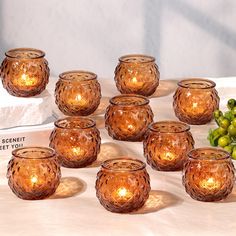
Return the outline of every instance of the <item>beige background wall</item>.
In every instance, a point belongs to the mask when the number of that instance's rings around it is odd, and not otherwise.
[[[113,72],[119,56],[128,53],[147,53],[156,57],[160,68],[162,78],[167,78],[191,76],[225,76],[236,75],[236,1],[232,0],[112,0],[68,0],[64,1],[56,0],[0,0],[0,60],[4,57],[4,52],[10,48],[25,46],[39,48],[45,51],[50,64],[52,74],[56,75],[63,71],[71,69],[86,69],[96,72],[102,77],[113,77]]]

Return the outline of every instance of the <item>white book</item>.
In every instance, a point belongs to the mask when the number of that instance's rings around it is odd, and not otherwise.
[[[49,146],[49,137],[52,130],[54,126],[53,122],[50,123],[45,125],[29,126],[20,127],[0,130],[0,155],[11,155],[11,153],[14,149],[19,148],[25,146]]]

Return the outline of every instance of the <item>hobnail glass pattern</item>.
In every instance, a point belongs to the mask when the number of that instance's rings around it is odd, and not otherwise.
[[[3,61],[0,68],[3,86],[11,95],[21,97],[29,97],[37,95],[41,93],[45,89],[47,84],[48,84],[50,71],[49,69],[47,60],[44,58],[45,54],[44,52],[36,49],[26,48],[20,48],[16,49],[13,49],[5,53],[6,57]]]
[[[181,122],[175,121],[160,121],[162,122],[157,122],[150,125],[145,139],[144,140],[144,155],[147,159],[147,163],[152,166],[155,170],[168,171],[179,170],[183,168],[183,164],[187,158],[187,154],[194,146],[194,141],[189,126]]]
[[[81,117],[66,117],[68,118],[61,119],[55,122],[55,127],[50,136],[50,147],[56,150],[56,155],[58,159],[62,166],[72,168],[77,168],[84,167],[90,164],[97,159],[97,156],[100,150],[100,146],[101,140],[99,130],[96,128],[95,123],[92,119]]]
[[[194,199],[201,201],[218,201],[227,197],[232,191],[235,181],[235,171],[234,166],[228,152],[224,151],[223,149],[213,148],[200,148],[192,150],[189,154],[189,158],[184,166],[183,173],[183,184],[185,187],[187,193]]]
[[[158,67],[155,63],[155,58],[150,56],[144,55],[127,55],[119,58],[119,63],[115,70],[115,79],[116,85],[119,91],[123,94],[139,94],[144,96],[148,96],[152,95],[155,91],[159,84],[160,73],[159,72]]]
[[[202,79],[186,79],[188,80],[183,80],[178,83],[178,87],[175,93],[173,99],[174,97],[173,105],[175,113],[179,120],[185,122],[189,124],[205,124],[211,121],[213,117],[213,112],[219,108],[219,97],[217,92],[215,88],[215,84],[213,81]]]
[[[83,71],[68,71],[70,72],[65,72],[59,75],[59,79],[57,83],[56,82],[55,95],[56,103],[61,112],[62,112],[66,115],[71,116],[86,116],[92,114],[98,107],[100,103],[101,95],[101,90],[99,82],[97,80],[97,75],[91,72]]]
[[[97,173],[96,188],[96,193],[97,197],[102,205],[108,210],[112,212],[116,212],[121,213],[130,212],[138,209],[144,205],[149,196],[150,188],[150,179],[145,167],[144,163],[138,160],[131,159],[125,158],[119,158],[106,161],[102,164],[101,170]]]
[[[105,126],[109,134],[113,139],[129,141],[142,141],[147,130],[148,126],[153,120],[153,113],[149,105],[149,100],[141,95],[135,95],[131,94],[131,95],[125,94],[127,95],[119,95],[114,97],[110,100],[110,104],[107,109],[105,115]]]
[[[9,161],[7,173],[8,181],[9,186],[16,196],[23,199],[29,200],[33,200],[42,199],[47,197],[53,194],[56,190],[60,182],[61,173],[60,170],[60,166],[55,155],[54,150],[48,148],[40,147],[26,147],[17,149],[12,152],[12,159]]]

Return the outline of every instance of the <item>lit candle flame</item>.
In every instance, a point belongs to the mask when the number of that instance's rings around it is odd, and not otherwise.
[[[18,81],[18,84],[21,86],[33,86],[37,84],[37,79],[33,77],[29,77],[27,74],[23,73]]]
[[[120,200],[122,201],[126,201],[132,198],[133,197],[133,193],[128,189],[124,187],[121,187],[117,189],[116,193],[115,198]]]
[[[78,105],[83,107],[83,106],[87,105],[87,101],[80,95],[82,94],[77,94],[76,97],[68,100],[68,103],[74,105]]]
[[[198,103],[196,102],[194,102],[192,106],[193,109],[196,109],[198,107]]]
[[[133,125],[129,124],[127,127],[129,131],[134,131],[135,129]]]
[[[82,155],[84,154],[84,150],[79,147],[73,147],[72,150],[73,154],[77,156]]]
[[[221,185],[219,181],[216,180],[212,177],[210,177],[210,178],[202,180],[200,183],[200,186],[205,189],[212,190],[219,189]]]
[[[161,155],[161,159],[165,160],[170,161],[176,158],[176,155],[170,152],[166,152]]]
[[[187,106],[186,111],[190,114],[194,115],[198,115],[203,113],[205,109],[205,105],[203,103],[199,102],[195,102],[197,101],[190,103],[188,107]]]
[[[78,101],[81,101],[82,99],[81,95],[79,93],[76,97],[77,102]]]
[[[133,77],[131,80],[130,86],[134,88],[138,88],[139,89],[143,87],[143,82],[142,81],[138,81],[136,77]]]
[[[31,182],[33,185],[37,183],[38,181],[38,177],[36,176],[32,176],[31,178]]]
[[[135,77],[132,78],[132,83],[137,83],[137,78]]]
[[[119,196],[121,197],[125,197],[127,194],[127,189],[123,187],[121,189],[120,187],[117,191]]]

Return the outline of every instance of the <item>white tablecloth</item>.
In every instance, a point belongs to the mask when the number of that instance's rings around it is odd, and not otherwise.
[[[152,190],[149,199],[143,208],[131,214],[117,214],[109,212],[102,207],[95,196],[95,187],[96,174],[99,169],[98,165],[102,160],[120,156],[128,156],[138,158],[144,161],[142,143],[132,143],[112,140],[108,135],[104,127],[103,115],[108,102],[108,98],[118,93],[115,87],[113,79],[108,80],[100,80],[104,97],[95,118],[101,133],[102,141],[101,152],[97,162],[91,167],[79,169],[70,169],[62,168],[62,181],[56,194],[49,199],[37,201],[27,201],[19,199],[12,193],[7,184],[6,173],[6,168],[9,157],[0,156],[0,236],[24,236],[83,235],[110,235],[114,236],[137,235],[153,236],[160,235],[215,235],[236,235],[236,187],[233,192],[225,201],[211,203],[199,202],[190,198],[182,185],[181,178],[181,172],[162,172],[153,170],[147,166],[151,179]],[[172,98],[176,85],[177,80],[162,80],[156,93],[151,99],[151,106],[155,115],[155,121],[175,118],[172,107]],[[221,100],[224,105],[228,98],[236,97],[236,78],[220,78],[215,79]],[[206,139],[209,128],[215,126],[214,121],[210,124],[201,126],[192,126],[191,130],[196,142],[196,147],[210,145]]]

